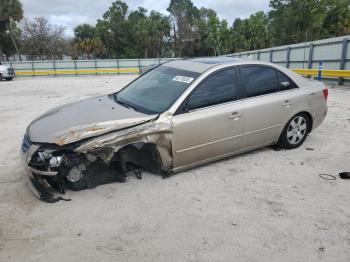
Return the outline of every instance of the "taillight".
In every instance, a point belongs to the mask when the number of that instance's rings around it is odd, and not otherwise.
[[[329,93],[327,88],[325,88],[324,90],[323,88],[323,94],[326,101],[328,99],[328,95]]]

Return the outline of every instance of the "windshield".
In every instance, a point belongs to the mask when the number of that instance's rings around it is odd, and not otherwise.
[[[164,65],[156,68],[137,79],[115,96],[117,102],[126,106],[134,109],[143,113],[150,114],[161,113],[168,109],[196,78],[200,75],[199,73],[168,67]]]

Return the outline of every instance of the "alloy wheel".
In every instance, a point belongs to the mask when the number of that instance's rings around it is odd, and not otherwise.
[[[303,116],[299,115],[300,116],[296,116],[290,123],[287,130],[287,138],[289,143],[293,145],[295,145],[302,141],[305,136],[306,136],[307,132],[307,125],[306,120]]]

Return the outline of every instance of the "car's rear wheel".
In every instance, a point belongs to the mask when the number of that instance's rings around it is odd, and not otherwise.
[[[296,115],[287,123],[281,135],[278,143],[280,147],[287,149],[293,149],[298,147],[302,145],[304,142],[309,132],[311,125],[311,121],[308,115],[304,113],[301,113]]]
[[[7,80],[5,81],[10,81],[14,78],[11,77],[9,77],[5,79]]]
[[[2,79],[2,74],[0,74],[0,82]]]

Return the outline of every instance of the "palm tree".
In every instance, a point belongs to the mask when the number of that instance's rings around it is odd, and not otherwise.
[[[105,48],[100,38],[98,37],[94,37],[96,38],[87,38],[78,42],[75,44],[75,48],[82,54],[87,56],[87,60],[91,58],[91,55],[95,58],[105,52]]]
[[[138,22],[137,27],[136,35],[137,37],[138,43],[140,46],[144,51],[144,58],[148,58],[148,53],[150,42],[149,25],[149,21],[148,17],[142,19]]]
[[[21,62],[21,58],[18,47],[15,40],[12,30],[13,22],[17,22],[21,20],[23,17],[23,12],[22,3],[18,0],[0,0],[0,24],[6,29],[9,34],[11,38],[11,40],[16,50],[18,56]]]
[[[155,16],[156,28],[156,34],[155,38],[156,43],[157,57],[160,57],[162,52],[162,47],[163,41],[165,36],[169,36],[170,34],[171,27],[170,22],[168,17],[163,15],[159,13],[156,13],[152,16]]]

